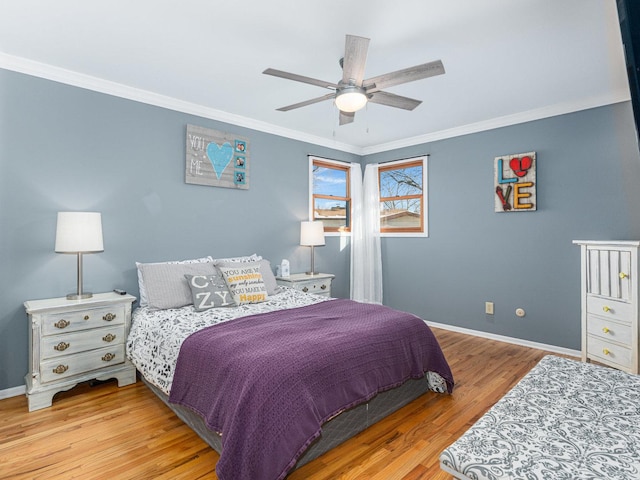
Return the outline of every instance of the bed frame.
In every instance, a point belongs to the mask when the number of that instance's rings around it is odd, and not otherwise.
[[[410,379],[400,386],[380,393],[369,401],[342,412],[325,423],[322,428],[322,433],[299,458],[294,468],[298,468],[330,450],[408,404],[430,390],[428,376],[418,379]],[[212,448],[220,454],[222,450],[221,436],[215,432],[209,430],[200,416],[188,409],[174,404],[169,403],[167,395],[149,382],[141,375],[142,381],[182,420],[193,430]]]

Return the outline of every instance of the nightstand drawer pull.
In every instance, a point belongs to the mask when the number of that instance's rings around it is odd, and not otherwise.
[[[324,283],[320,288],[323,290],[325,290],[327,287]]]
[[[69,367],[66,365],[61,365],[63,364],[59,365],[54,369],[53,368],[53,373],[60,374],[61,374],[65,373],[68,369]]]
[[[108,362],[112,360],[117,356],[111,353],[106,353],[102,358],[103,361]]]
[[[619,278],[622,279],[624,279],[628,277],[628,275],[626,273],[622,272],[619,273]]]
[[[612,309],[610,307],[605,305],[605,306],[602,307],[602,308],[604,312],[608,312]]]
[[[603,354],[605,355],[609,355],[610,353],[610,351],[608,349],[604,348],[603,350]]]
[[[63,351],[69,348],[70,344],[65,342],[60,342],[60,343],[54,346],[54,350],[59,351]]]
[[[87,321],[91,318],[90,317],[89,315],[85,315],[83,318],[83,320]]]
[[[602,330],[603,333],[608,334],[610,331],[608,327],[603,327]]]
[[[115,319],[116,318],[116,314],[111,313],[107,313],[107,314],[103,316],[103,320],[107,321],[111,321]]]
[[[65,328],[70,325],[71,322],[68,321],[64,319],[60,319],[58,322],[54,323],[54,326],[57,328],[61,329]]]
[[[302,288],[302,291],[306,293],[309,290],[308,287],[306,287],[306,286]]]
[[[112,342],[116,337],[117,336],[110,333],[103,337],[102,336],[102,340],[106,342]]]

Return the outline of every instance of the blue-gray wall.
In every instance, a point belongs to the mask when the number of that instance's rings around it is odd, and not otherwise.
[[[431,321],[573,349],[580,349],[580,273],[579,248],[571,243],[575,239],[640,239],[640,161],[630,104],[628,102],[369,156],[363,160],[368,163],[429,154],[429,238],[382,238],[385,303],[395,308],[408,310]],[[537,212],[494,213],[493,164],[496,156],[529,152],[537,151]],[[495,302],[495,314],[491,316],[484,313],[485,300]],[[521,319],[514,314],[517,307],[525,308],[526,316]]]
[[[28,321],[22,304],[25,300],[63,296],[76,288],[76,257],[54,253],[56,212],[73,210],[102,212],[105,252],[84,257],[84,290],[102,292],[118,287],[138,296],[135,261],[159,261],[211,255],[218,257],[259,253],[275,264],[288,257],[293,272],[309,269],[309,248],[299,246],[299,221],[308,218],[308,154],[349,161],[360,161],[358,156],[210,120],[143,104],[0,69],[0,390],[23,385],[28,368]],[[248,137],[251,150],[251,185],[248,191],[184,184],[185,134],[187,122]],[[339,238],[328,238],[326,247],[316,249],[316,268],[336,274],[335,294],[349,297],[349,249],[340,250]]]
[[[308,268],[309,250],[299,246],[299,221],[306,218],[308,210],[308,154],[343,160],[373,162],[429,154],[429,238],[383,238],[385,304],[418,314],[428,320],[575,349],[579,348],[579,252],[572,239],[640,239],[640,163],[629,102],[359,158],[355,155],[81,89],[0,69],[0,390],[21,386],[28,367],[28,323],[22,304],[25,300],[61,296],[75,289],[75,257],[53,253],[56,212],[67,210],[95,210],[103,213],[105,252],[85,257],[85,290],[99,292],[121,287],[137,296],[135,261],[158,261],[207,255],[224,256],[258,252],[275,263],[289,257],[294,272]],[[185,130],[187,122],[248,137],[251,143],[251,189],[244,191],[184,184]],[[538,212],[499,214],[493,212],[493,157],[533,150],[537,152]],[[339,238],[329,237],[326,247],[315,249],[318,269],[336,274],[335,293],[347,298],[349,287],[349,247],[341,250]],[[495,301],[495,316],[484,316],[484,301]],[[528,311],[522,320],[513,313],[518,306]]]

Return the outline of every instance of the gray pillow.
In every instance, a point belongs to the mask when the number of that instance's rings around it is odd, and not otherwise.
[[[212,308],[234,306],[235,303],[223,278],[216,274],[212,275],[184,275],[190,288],[194,307],[196,311],[203,311]]]
[[[141,265],[147,265],[143,263],[137,262],[136,263],[137,274],[139,286],[139,302],[140,306],[147,306],[148,302],[146,290],[142,273]],[[151,262],[155,264],[163,263],[178,264],[194,263],[215,262],[211,256],[187,260],[178,261]]]
[[[143,277],[147,295],[148,305],[151,309],[163,309],[178,308],[192,303],[192,297],[191,290],[184,276],[185,274],[198,275],[212,275],[216,273],[213,263],[209,262],[205,263],[187,263],[173,264],[169,263],[147,264],[141,264],[139,267]]]

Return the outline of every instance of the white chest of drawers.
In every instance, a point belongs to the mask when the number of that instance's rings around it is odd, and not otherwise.
[[[67,390],[84,381],[93,379],[104,380],[117,377],[119,386],[129,385],[136,382],[135,368],[125,357],[125,341],[129,331],[131,319],[131,307],[136,297],[112,293],[96,294],[89,299],[71,300],[60,298],[28,301],[24,303],[30,322],[29,336],[30,346],[30,372],[25,376],[29,411],[51,406],[53,397],[58,392]]]
[[[640,248],[640,241],[573,241],[581,247],[581,263],[582,361],[593,360],[635,374],[640,372],[639,347],[640,343],[639,326],[638,277],[640,272],[638,268],[638,252]]]
[[[314,275],[309,275],[302,273],[300,274],[292,274],[288,277],[276,277],[276,281],[280,285],[291,287],[304,292],[330,297],[331,295],[331,286],[332,280],[335,276],[332,274],[318,273]]]

